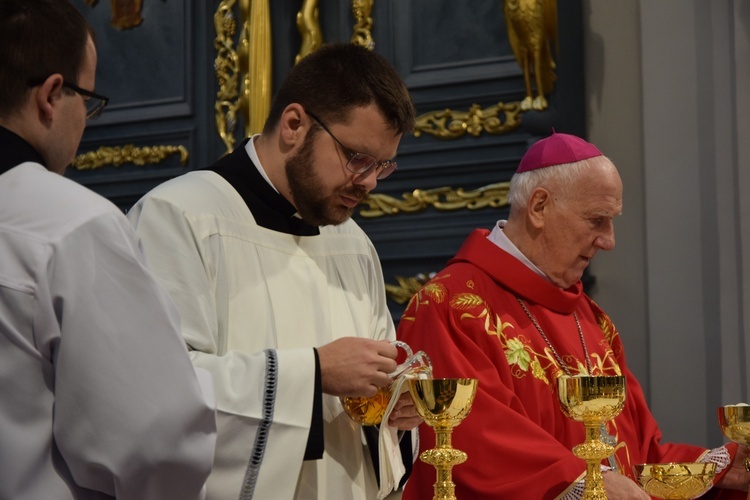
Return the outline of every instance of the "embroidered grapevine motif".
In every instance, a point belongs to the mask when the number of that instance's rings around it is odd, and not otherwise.
[[[470,292],[462,292],[451,295],[448,305],[451,309],[461,312],[460,321],[482,321],[485,334],[497,337],[513,376],[520,379],[530,375],[551,387],[550,382],[565,374],[555,358],[549,347],[545,346],[542,352],[535,351],[530,340],[522,333],[511,337],[514,326],[513,321],[503,322],[501,316],[493,312],[488,304],[480,295]],[[620,346],[617,331],[609,317],[591,301],[597,322],[604,335],[600,343],[605,352],[603,357],[598,353],[591,353],[592,370],[594,374],[605,374],[605,363],[607,372],[614,370],[617,375],[621,373],[611,346]],[[442,275],[434,278],[412,297],[401,320],[414,321],[417,308],[428,306],[432,303],[443,304],[448,297],[448,289],[439,281],[451,275]],[[587,366],[569,353],[561,357],[573,375],[589,375]],[[464,284],[471,291],[474,287],[474,282],[470,280]]]

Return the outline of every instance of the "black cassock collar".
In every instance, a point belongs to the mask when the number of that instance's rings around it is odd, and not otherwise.
[[[276,231],[301,236],[310,236],[320,234],[318,226],[311,225],[295,215],[296,211],[295,207],[272,187],[263,177],[250,158],[245,149],[246,143],[252,139],[248,138],[231,153],[221,158],[207,169],[215,172],[223,177],[242,197],[256,221],[260,226]]]
[[[5,172],[24,162],[35,162],[46,166],[44,160],[34,147],[20,136],[4,127],[0,126],[0,174]]]

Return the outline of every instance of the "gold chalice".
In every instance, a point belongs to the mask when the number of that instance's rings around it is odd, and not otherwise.
[[[750,445],[750,406],[742,404],[738,405],[728,405],[718,408],[718,415],[720,427],[725,437],[734,442],[741,444]],[[750,457],[744,459],[744,467],[750,473]],[[750,500],[750,491],[747,497]]]
[[[661,499],[687,500],[697,498],[705,493],[712,485],[716,470],[716,464],[712,462],[705,463],[682,463],[642,464],[633,466],[633,471],[638,483],[645,492],[653,497]]]
[[[433,500],[455,500],[455,485],[452,481],[452,467],[466,461],[467,454],[452,447],[451,442],[452,430],[469,414],[476,392],[478,379],[462,378],[449,378],[445,379],[409,379],[409,389],[417,411],[427,424],[434,429],[436,436],[436,448],[424,451],[419,455],[422,461],[435,467],[438,480],[434,484],[434,493]]]
[[[575,446],[572,451],[578,457],[587,462],[587,472],[584,483],[583,500],[602,500],[607,499],[600,467],[602,460],[610,456],[614,451],[614,447],[600,441],[601,425],[616,417],[623,409],[625,398],[625,376],[561,376],[558,380],[558,394],[563,413],[570,418],[583,423],[586,430],[586,438],[584,443]]]

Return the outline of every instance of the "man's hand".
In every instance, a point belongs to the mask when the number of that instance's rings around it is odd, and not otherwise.
[[[613,471],[603,472],[604,484],[605,489],[608,500],[635,500],[639,499],[646,500],[650,500],[651,497],[642,490],[632,479]]]
[[[416,408],[409,392],[403,392],[397,401],[390,415],[388,422],[389,425],[400,430],[410,430],[416,427],[423,422],[422,418],[417,413]]]
[[[322,387],[323,392],[334,396],[355,397],[373,397],[377,392],[378,387],[385,387],[389,382],[388,374],[395,370],[397,366],[395,359],[398,353],[398,349],[387,341],[377,341],[369,339],[353,337],[345,337],[336,340],[317,349],[320,364]]]
[[[748,487],[750,483],[750,474],[745,467],[744,462],[748,455],[749,451],[747,445],[739,445],[737,452],[729,469],[716,485],[721,488],[737,490],[748,491]]]

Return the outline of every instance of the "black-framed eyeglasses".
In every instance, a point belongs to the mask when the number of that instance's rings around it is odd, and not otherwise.
[[[79,87],[73,84],[63,81],[62,86],[79,94],[84,97],[84,103],[87,111],[86,118],[92,120],[97,118],[102,112],[108,104],[109,98],[105,96]],[[46,80],[33,80],[29,82],[29,86],[33,87],[41,84]]]
[[[397,169],[397,162],[390,160],[379,161],[374,157],[368,154],[364,153],[355,152],[343,145],[326,126],[313,113],[306,111],[307,114],[330,135],[339,146],[348,159],[346,166],[347,170],[361,177],[363,177],[375,167],[376,179],[381,180],[387,177]]]

